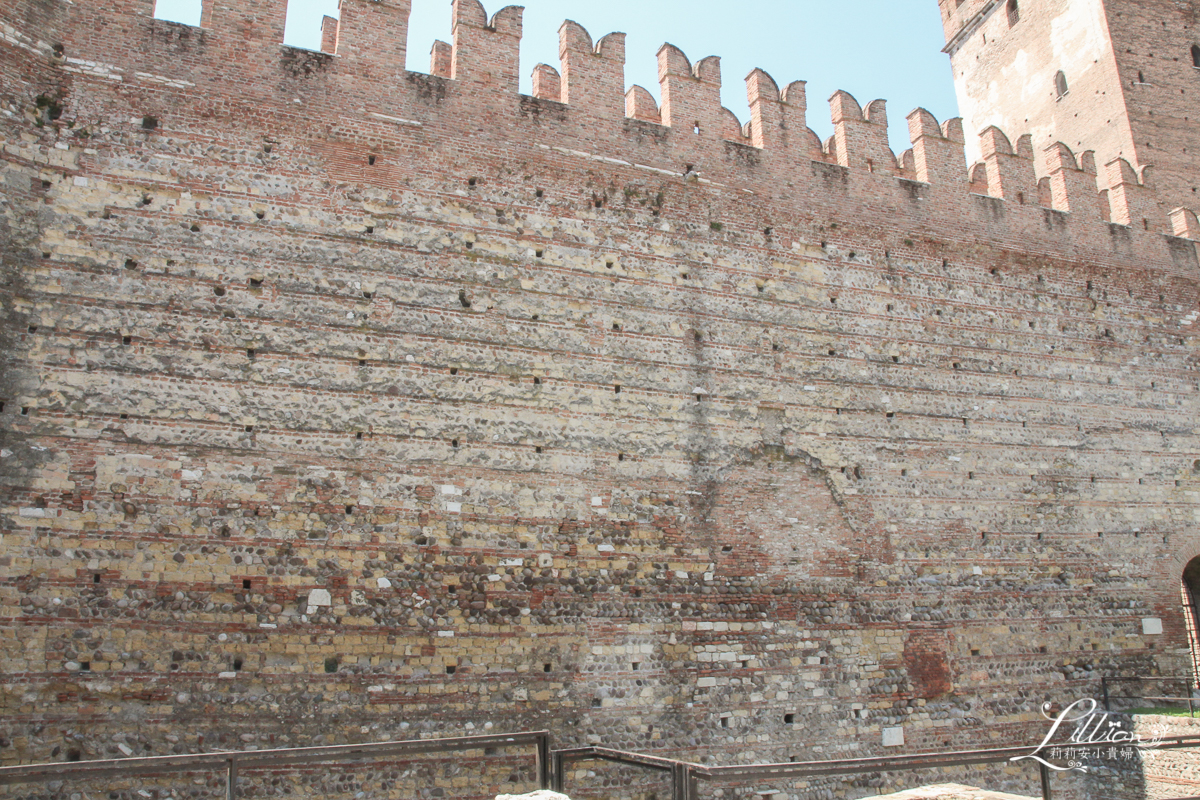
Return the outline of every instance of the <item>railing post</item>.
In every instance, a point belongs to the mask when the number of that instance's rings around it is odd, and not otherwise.
[[[671,768],[672,784],[672,800],[690,800],[687,782],[689,776],[687,766],[682,763],[677,762],[672,764]]]
[[[236,800],[237,794],[237,780],[238,780],[236,760],[232,757],[228,759],[227,776],[227,800]]]
[[[698,784],[696,775],[690,766],[685,765],[683,773],[685,788],[685,793],[684,800],[698,800]]]
[[[565,772],[563,752],[559,751],[554,751],[552,755],[553,765],[551,776],[553,792],[563,793]]]
[[[1051,778],[1051,774],[1049,768],[1044,764],[1039,764],[1039,768],[1043,800],[1052,800],[1052,794],[1050,782]]]
[[[1103,675],[1101,679],[1104,707],[1106,712],[1110,712],[1109,694],[1107,684],[1107,677]]]
[[[551,788],[550,737],[549,732],[543,732],[538,735],[536,746],[536,765],[539,787],[544,790]]]

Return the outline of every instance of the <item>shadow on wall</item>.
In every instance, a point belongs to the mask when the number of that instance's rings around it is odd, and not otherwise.
[[[288,0],[288,10],[285,30],[284,43],[296,47],[312,50],[321,50],[321,26],[323,17],[328,16],[337,18],[339,14],[339,0]],[[197,27],[201,25],[202,9],[202,0],[156,0],[154,14],[155,18]]]

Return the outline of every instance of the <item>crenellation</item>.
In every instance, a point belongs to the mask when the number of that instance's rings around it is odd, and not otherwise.
[[[338,36],[340,24],[338,18],[326,15],[322,17],[321,26],[321,39],[320,50],[323,52],[336,55],[338,46]]]
[[[968,177],[969,191],[973,194],[983,196],[991,196],[989,193],[988,166],[983,163],[976,163],[968,172]],[[905,169],[915,171],[915,161],[911,165],[905,164]],[[906,155],[911,159],[911,151],[906,151]]]
[[[623,118],[626,93],[624,83],[625,51],[625,34],[613,32],[603,37],[593,46],[591,38],[582,26],[567,20],[560,28],[560,55],[564,85],[563,102],[576,107],[582,112],[612,122]]]
[[[657,102],[651,93],[643,87],[633,84],[626,93],[626,100],[625,117],[662,125],[662,121]]]
[[[965,161],[961,120],[948,120],[942,125],[925,109],[917,109],[908,116],[910,139],[912,143],[912,171],[917,181],[952,186],[964,178],[963,166]]]
[[[336,38],[333,49],[322,47],[323,51],[336,53],[339,57],[351,62],[341,69],[355,75],[355,79],[388,85],[400,82],[406,72],[408,26],[412,0],[340,0],[340,22],[335,23]]]
[[[779,135],[774,149],[767,128],[782,132],[784,121],[770,122],[769,107],[778,110],[791,119],[787,131],[802,124],[804,105],[771,99],[777,90],[768,76],[753,73],[747,78],[752,118],[744,125],[719,104],[719,59],[705,60],[693,67],[681,51],[668,47],[659,54],[665,97],[686,108],[687,127],[714,130],[718,139],[752,145],[762,150],[778,149],[787,163],[788,140]],[[836,134],[818,152],[810,134],[802,134],[807,159],[884,172],[937,185],[961,183],[969,170],[949,151],[925,164],[926,150],[937,141],[941,150],[956,139],[943,135],[923,142],[915,153],[896,159],[886,142],[886,109],[881,100],[862,111],[850,96],[840,92],[831,102]],[[565,23],[560,33],[564,70],[575,60],[574,79],[569,73],[560,78],[559,99],[585,113],[669,124],[669,107],[656,114],[649,99],[635,86],[625,93],[625,109],[620,110],[620,101],[600,102],[600,95],[616,98],[623,64],[623,35],[613,34],[593,46],[587,32],[573,23]],[[348,1],[338,34],[340,57],[366,61],[361,68],[354,64],[328,65],[295,56],[284,58],[284,67],[297,75],[351,73],[378,74],[380,80],[395,82],[403,60],[408,4],[402,0],[394,3]],[[498,69],[483,69],[476,77],[487,84],[494,79],[515,95],[516,58],[520,35],[520,10],[511,6],[487,24],[482,4],[465,2],[455,14],[465,27],[458,46],[469,63],[473,49],[487,63],[495,56]],[[689,163],[712,160],[702,157],[706,137],[672,136],[672,147],[681,151],[671,161]],[[435,42],[431,58],[431,75],[444,78],[455,74],[456,49]],[[989,193],[1007,199],[1035,196],[1025,185],[1007,194],[1000,173],[989,177]],[[570,103],[571,81],[578,83],[578,92],[593,86],[597,97],[581,103]],[[548,83],[551,75],[539,66],[538,99],[554,99]],[[1168,221],[1159,213],[1143,217],[1153,229],[1165,229]],[[1104,206],[1099,197],[1095,203],[1079,200],[1103,219]],[[1048,206],[1066,201],[1055,196],[1051,181]],[[273,15],[261,12],[253,17],[261,23]],[[459,82],[476,83],[476,79],[463,77]],[[315,87],[319,85],[314,76],[307,79]]]
[[[1192,240],[1200,241],[1200,225],[1197,221],[1197,215],[1189,209],[1183,208],[1176,208],[1171,211],[1169,215],[1171,229],[1174,236]]]
[[[217,36],[239,42],[246,52],[241,53],[244,67],[256,66],[263,70],[270,69],[270,60],[261,57],[266,54],[258,51],[271,52],[283,44],[288,0],[269,0],[249,6],[235,0],[213,0],[209,17],[211,29]],[[145,15],[151,18],[153,0],[131,0],[151,7],[151,13]],[[252,72],[247,78],[255,77]]]
[[[725,140],[745,144],[750,144],[752,140],[749,127],[750,123],[742,124],[733,111],[725,107],[721,107],[719,114],[721,126],[721,138]]]
[[[1107,200],[1110,221],[1122,225],[1140,227],[1144,230],[1163,234],[1169,217],[1161,206],[1157,192],[1149,182],[1151,176],[1150,167],[1143,168],[1141,179],[1126,159],[1118,158],[1105,165],[1107,188],[1103,190]]]
[[[435,40],[431,48],[430,63],[430,75],[446,79],[452,79],[453,63],[453,45],[440,40]]]
[[[812,157],[813,142],[809,138],[806,117],[806,85],[804,81],[794,81],[781,92],[773,78],[762,69],[755,69],[745,79],[751,117],[748,123],[750,129],[751,143],[756,147],[778,153],[787,162],[796,163],[803,159]],[[819,140],[815,148],[820,149]]]
[[[832,148],[829,152],[841,166],[889,175],[895,174],[897,162],[888,142],[886,104],[884,100],[876,100],[869,104],[865,112],[848,92],[838,91],[830,99],[831,116],[835,131],[831,141]]]
[[[659,74],[661,98],[660,114],[663,125],[676,131],[672,141],[680,156],[694,159],[705,152],[711,139],[723,139],[730,130],[720,102],[721,81],[720,58],[713,56],[698,61],[694,68],[682,51],[670,44],[664,44],[658,51]],[[707,164],[698,168],[703,171],[707,168]]]
[[[1059,141],[1045,149],[1044,153],[1050,196],[1050,208],[1069,213],[1080,219],[1101,219],[1094,158],[1090,151],[1081,155],[1078,161],[1069,147]]]
[[[1034,167],[1031,141],[1028,136],[1021,138],[1015,151],[1006,135],[993,125],[981,133],[981,150],[987,172],[988,195],[1022,205],[1027,203],[1040,204],[1041,200]]]
[[[560,73],[554,68],[545,64],[539,64],[534,67],[532,78],[532,95],[539,99],[562,102],[562,90]]]
[[[508,6],[496,12],[489,22],[482,5],[476,0],[453,0],[453,46],[451,78],[469,87],[474,98],[483,103],[489,97],[498,99],[507,95],[516,96],[518,92],[519,74],[519,48],[522,30],[523,7]]]

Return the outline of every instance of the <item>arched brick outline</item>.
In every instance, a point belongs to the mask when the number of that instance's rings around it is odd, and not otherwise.
[[[1163,673],[1186,673],[1192,670],[1192,645],[1189,634],[1180,589],[1184,569],[1191,560],[1200,556],[1200,533],[1191,531],[1174,535],[1171,542],[1173,555],[1158,561],[1155,569],[1148,576],[1151,592],[1148,598],[1154,616],[1161,618],[1163,623],[1163,635],[1154,638],[1162,663]]]

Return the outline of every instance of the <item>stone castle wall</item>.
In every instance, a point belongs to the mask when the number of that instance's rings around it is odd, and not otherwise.
[[[13,0],[0,13],[0,138],[3,154],[0,460],[0,761],[6,763],[550,727],[559,743],[589,743],[727,762],[867,756],[902,729],[905,751],[1024,742],[1042,728],[1037,705],[1093,693],[1098,675],[1188,669],[1178,576],[1200,547],[1194,528],[1198,487],[1195,216],[1170,210],[1128,169],[1098,187],[1092,160],[1056,146],[1040,187],[1027,140],[986,132],[983,167],[966,172],[961,126],[912,113],[913,150],[896,158],[887,147],[885,105],[833,96],[834,138],[823,144],[806,128],[804,86],[749,76],[752,119],[745,127],[719,106],[720,61],[660,50],[663,106],[622,84],[623,40],[564,25],[561,71],[540,64],[536,98],[517,94],[519,8],[487,17],[473,0],[456,2],[455,43],[434,48],[434,76],[404,71],[406,2],[343,0],[336,55],[281,47],[284,1],[209,6],[204,29],[153,20],[150,0]]]

